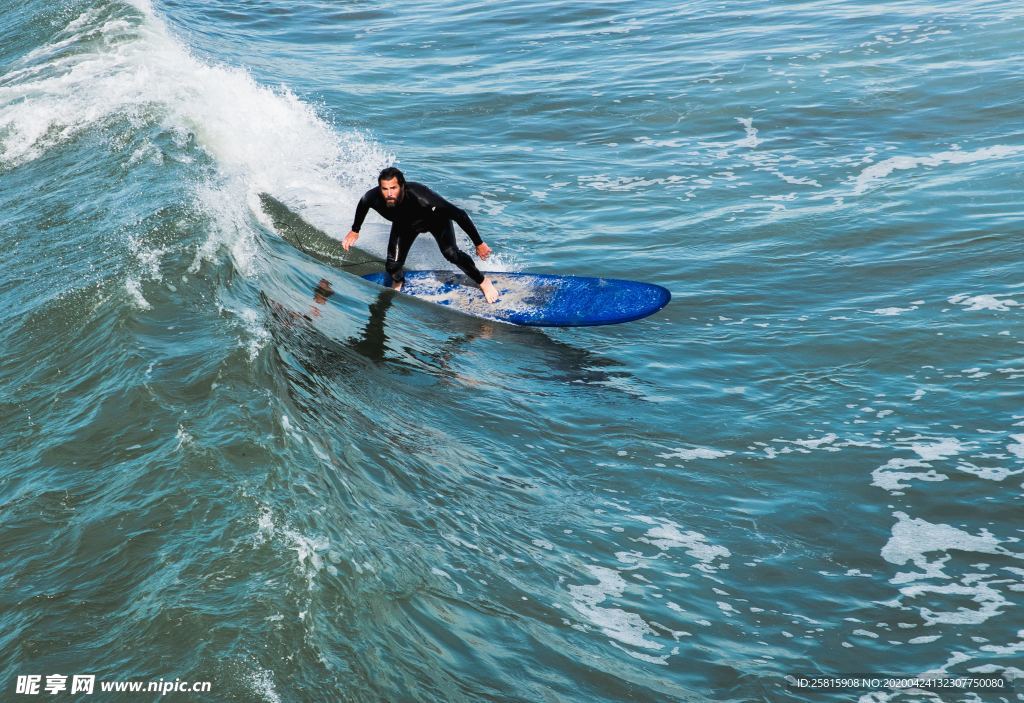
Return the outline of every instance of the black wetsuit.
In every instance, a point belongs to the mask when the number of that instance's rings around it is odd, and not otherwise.
[[[445,259],[454,264],[479,285],[485,277],[478,269],[469,255],[459,249],[456,243],[453,220],[468,234],[474,245],[482,244],[482,239],[468,214],[421,183],[409,181],[404,184],[400,198],[395,206],[389,208],[379,188],[370,189],[359,201],[351,229],[358,232],[369,209],[373,209],[392,224],[389,237],[386,269],[394,282],[404,281],[403,265],[413,243],[419,234],[428,231],[433,235]]]

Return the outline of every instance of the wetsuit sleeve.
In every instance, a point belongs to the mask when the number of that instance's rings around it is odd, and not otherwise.
[[[451,214],[449,215],[470,238],[476,247],[483,243],[482,238],[466,211],[451,204],[447,203],[449,210]]]
[[[421,202],[439,216],[454,221],[470,238],[475,246],[480,245],[483,241],[475,225],[466,211],[456,206],[425,186],[416,183],[416,195]]]
[[[356,210],[351,230],[358,233],[362,225],[370,207],[377,189],[371,189],[364,194],[357,204]]]

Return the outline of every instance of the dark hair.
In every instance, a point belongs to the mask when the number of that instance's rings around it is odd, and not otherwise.
[[[378,177],[378,183],[381,183],[382,181],[397,178],[399,185],[404,186],[405,184],[405,177],[401,170],[393,166],[382,169]]]

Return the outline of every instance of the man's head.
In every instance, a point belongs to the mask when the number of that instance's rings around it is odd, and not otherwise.
[[[404,194],[405,177],[400,169],[393,167],[389,167],[382,170],[378,177],[378,181],[381,193],[384,198],[387,207],[394,207],[401,201]]]

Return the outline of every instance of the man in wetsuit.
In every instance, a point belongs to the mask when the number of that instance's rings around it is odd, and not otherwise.
[[[493,303],[499,296],[492,282],[480,272],[468,254],[458,249],[453,226],[453,220],[467,233],[475,246],[477,255],[484,261],[492,251],[482,239],[468,214],[420,183],[406,181],[402,171],[390,166],[381,171],[378,178],[378,187],[367,191],[359,201],[351,229],[341,243],[346,251],[355,243],[367,212],[372,208],[391,223],[385,268],[392,279],[394,290],[400,290],[404,281],[403,266],[412,244],[420,233],[431,232],[445,259],[454,264],[480,286],[488,302]]]

